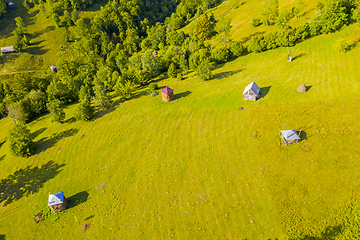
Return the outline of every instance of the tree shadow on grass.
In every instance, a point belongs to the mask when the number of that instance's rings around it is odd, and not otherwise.
[[[23,197],[38,192],[43,186],[45,182],[53,178],[60,172],[60,168],[66,165],[64,164],[58,164],[53,161],[49,161],[41,166],[32,168],[29,166],[24,169],[21,169],[15,172],[15,173],[0,181],[0,205],[2,202],[5,206],[16,200],[18,200]]]
[[[43,138],[37,141],[36,144],[37,147],[35,153],[34,151],[34,155],[40,153],[40,152],[52,147],[53,146],[59,141],[64,138],[74,136],[77,132],[78,134],[78,129],[76,129],[72,128],[61,132],[59,133],[53,134],[48,138]]]
[[[82,191],[68,198],[67,197],[68,205],[67,209],[69,209],[77,206],[81,204],[82,203],[86,202],[88,199],[89,193],[86,191]]]
[[[298,141],[300,141],[307,140],[307,138],[308,140],[307,135],[305,131],[301,131],[299,137],[302,139]]]
[[[45,128],[41,128],[32,133],[31,134],[32,139],[34,139],[40,135],[44,132],[45,132],[47,128],[43,127]]]
[[[264,87],[260,88],[260,98],[265,98],[266,94],[267,95],[271,88],[271,86],[266,86],[268,87]]]
[[[6,239],[5,235],[0,234],[0,240],[5,240]]]
[[[94,119],[96,119],[100,118],[109,113],[113,112],[123,101],[122,99],[117,99],[119,100],[114,101],[109,108],[97,111],[94,115]]]
[[[174,95],[174,99],[179,99],[187,96],[193,92],[190,91],[184,91],[186,92],[179,93]]]
[[[6,156],[7,155],[4,155],[0,157],[0,162],[3,161]]]
[[[301,53],[296,55],[292,58],[292,61],[294,61],[299,58],[305,55],[305,53]]]
[[[221,79],[229,77],[238,73],[242,71],[242,69],[235,71],[230,71],[218,73],[213,76],[213,79]]]
[[[300,236],[293,238],[289,238],[289,240],[333,240],[337,239],[336,237],[341,234],[343,230],[341,225],[337,225],[339,226],[330,227],[330,226],[325,228],[325,229],[321,234],[321,236],[314,236],[308,235]]]

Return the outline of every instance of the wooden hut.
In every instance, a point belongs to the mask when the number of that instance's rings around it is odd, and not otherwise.
[[[1,47],[1,53],[5,54],[6,53],[14,53],[15,51],[13,46],[9,46],[5,47]]]
[[[285,146],[290,144],[294,144],[298,142],[301,138],[299,137],[301,133],[301,131],[300,130],[299,134],[295,131],[295,127],[294,130],[281,130],[281,138],[283,141],[285,145]],[[285,124],[284,125],[285,127]]]
[[[13,2],[9,2],[8,5],[9,8],[11,9],[15,8],[15,6]]]
[[[63,191],[61,192],[50,194],[49,192],[49,196],[48,205],[53,212],[55,213],[66,210],[67,200],[64,195],[64,193]]]
[[[56,73],[57,71],[57,67],[54,65],[53,64],[50,68],[52,71]]]
[[[153,55],[155,58],[158,54],[156,50],[154,50]]]
[[[260,89],[258,85],[253,81],[253,82],[248,85],[245,89],[243,93],[244,97],[244,100],[251,100],[256,101],[257,98],[260,98]]]
[[[168,102],[174,99],[174,96],[173,91],[175,91],[167,87],[165,87],[165,88],[161,90],[162,94],[162,99],[166,102]]]

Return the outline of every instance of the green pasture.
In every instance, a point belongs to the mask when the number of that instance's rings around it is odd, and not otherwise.
[[[221,238],[248,239],[281,239],[315,237],[319,239],[350,239],[355,236],[359,209],[358,204],[360,167],[358,163],[359,155],[359,66],[356,62],[359,47],[345,54],[337,53],[332,46],[339,37],[357,37],[357,26],[352,26],[344,31],[314,38],[296,46],[291,50],[297,57],[290,64],[286,58],[288,49],[279,49],[259,54],[250,54],[214,68],[214,80],[201,81],[192,73],[182,81],[162,78],[158,79],[159,86],[169,86],[175,90],[175,102],[163,103],[160,96],[150,98],[145,89],[138,89],[133,99],[123,102],[115,97],[113,107],[97,114],[92,122],[75,122],[73,118],[77,104],[68,106],[66,123],[52,123],[47,114],[28,124],[38,145],[35,154],[27,159],[13,157],[9,152],[7,141],[0,147],[0,186],[1,190],[0,231],[6,239],[31,238],[48,238],[67,239],[71,238],[190,239],[217,239]],[[46,209],[48,193],[61,191],[70,199],[71,208],[57,216],[52,216],[36,225],[32,219],[37,212]],[[280,139],[280,131],[284,125],[291,130],[296,122],[303,140],[295,145],[284,147]],[[244,86],[254,80],[262,89],[263,98],[255,102],[241,100]],[[13,124],[11,118],[0,119],[1,131],[0,139],[4,139]],[[306,94],[297,93],[296,89],[302,82],[311,87]],[[90,229],[82,233],[81,225],[91,223]],[[241,105],[246,109],[237,110]]]
[[[150,239],[357,239],[360,223],[359,187],[360,167],[359,163],[360,67],[357,60],[360,52],[359,46],[346,53],[338,53],[333,46],[339,38],[359,40],[359,26],[353,25],[340,32],[316,37],[290,48],[282,48],[258,54],[250,54],[213,68],[214,79],[202,82],[192,72],[181,81],[160,76],[156,80],[160,87],[167,86],[175,90],[175,100],[169,103],[161,102],[161,96],[150,97],[146,88],[137,90],[132,99],[123,102],[114,95],[112,108],[96,113],[95,119],[89,122],[78,122],[74,120],[77,103],[67,106],[65,123],[52,123],[49,115],[43,115],[28,124],[37,145],[34,155],[28,158],[18,158],[11,155],[6,138],[8,131],[14,124],[11,118],[0,119],[0,239]],[[56,29],[51,19],[36,9],[26,12],[19,7],[18,14],[28,17],[27,31],[31,36],[29,49],[0,66],[1,75],[19,71],[46,70],[59,59],[68,57],[68,49],[60,51],[60,45],[64,44],[64,28]],[[253,15],[250,9],[260,9],[259,1],[248,1],[236,8],[237,1],[228,0],[213,10],[215,17],[229,16],[233,21],[231,33],[234,39],[241,40],[255,31],[267,31],[273,27],[262,26],[254,29],[249,26]],[[64,190],[70,206],[65,212],[53,215],[37,224],[33,221],[34,214],[47,209],[48,194]],[[293,129],[295,122],[303,140],[295,145],[284,147],[280,139],[280,129]],[[262,98],[255,102],[242,100],[242,91],[253,80],[260,86]],[[0,44],[11,44],[13,30],[0,27]],[[304,17],[290,20],[300,22],[313,13],[316,2],[305,1]],[[303,83],[311,87],[307,93],[297,93],[296,88]],[[280,1],[280,7],[290,9],[293,1]],[[289,49],[295,59],[290,63],[286,60]],[[91,223],[90,228],[83,233],[81,225]],[[20,67],[31,60],[35,66]],[[81,13],[90,17],[91,11]]]

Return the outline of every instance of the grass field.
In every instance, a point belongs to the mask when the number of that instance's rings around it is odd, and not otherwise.
[[[53,123],[47,114],[28,124],[37,144],[36,154],[26,159],[14,157],[10,154],[7,141],[0,146],[0,226],[0,239],[42,239],[46,238],[65,239],[235,239],[354,239],[358,236],[360,209],[358,202],[360,167],[357,161],[360,156],[359,144],[360,82],[358,78],[360,67],[356,60],[360,52],[358,46],[346,54],[335,52],[333,44],[341,37],[358,38],[358,26],[350,26],[343,31],[313,38],[292,48],[295,58],[290,64],[286,58],[288,49],[284,48],[245,56],[215,67],[213,81],[200,81],[192,72],[182,81],[164,78],[158,79],[159,86],[167,85],[175,90],[175,102],[163,103],[160,96],[152,97],[145,94],[146,89],[140,89],[132,100],[122,102],[115,97],[113,107],[97,114],[92,122],[75,122],[73,118],[77,104],[71,105],[66,109],[67,118],[64,124]],[[53,215],[37,224],[32,220],[36,213],[47,208],[48,193],[64,190],[71,207],[61,214]],[[295,145],[284,147],[280,139],[280,131],[285,123],[289,130],[296,124],[303,140]],[[262,90],[262,98],[256,102],[242,101],[242,92],[247,84],[255,80]],[[8,117],[0,120],[0,144],[14,123]],[[233,3],[229,0],[213,11],[218,15],[226,13]],[[296,89],[302,83],[312,87],[306,94],[297,93]],[[82,233],[81,225],[91,223],[90,229]],[[50,49],[40,57],[50,60]],[[246,2],[240,9],[253,2]],[[246,109],[237,110],[241,105]]]

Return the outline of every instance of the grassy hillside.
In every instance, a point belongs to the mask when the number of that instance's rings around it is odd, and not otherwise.
[[[332,47],[338,39],[344,37],[358,39],[358,26],[350,26],[341,32],[315,37],[292,48],[294,59],[290,64],[286,58],[288,50],[284,48],[245,56],[215,67],[213,81],[200,81],[192,72],[182,81],[164,78],[157,79],[159,86],[169,86],[175,90],[175,102],[163,103],[160,96],[151,97],[146,94],[146,89],[140,89],[132,100],[123,102],[115,97],[113,107],[97,114],[92,122],[75,122],[73,118],[77,104],[71,105],[66,109],[67,118],[64,124],[53,123],[47,114],[28,124],[37,144],[36,154],[26,159],[14,157],[10,154],[7,141],[0,146],[0,227],[0,239],[36,238],[77,239],[88,238],[173,239],[217,239],[222,238],[251,239],[354,239],[357,233],[357,220],[360,215],[358,202],[359,190],[359,122],[360,92],[358,74],[360,67],[356,61],[360,51],[358,47],[345,54],[336,52]],[[48,193],[61,191],[69,198],[70,209],[60,214],[51,216],[38,224],[33,223],[34,214],[47,208]],[[228,0],[214,10],[215,16],[227,13],[233,20],[232,34],[240,40],[255,29],[246,29],[237,18],[240,12],[258,2],[248,2],[235,9],[236,2]],[[289,130],[296,124],[303,140],[295,145],[284,147],[280,139],[280,131],[285,123]],[[253,80],[261,87],[262,98],[255,102],[243,101],[242,91]],[[44,45],[45,52],[39,55],[45,62],[54,61],[66,53]],[[13,124],[9,117],[0,120],[0,144]],[[297,93],[296,89],[302,82],[311,87],[306,94]],[[33,16],[34,21],[46,21],[41,12]],[[90,229],[82,233],[81,225],[91,223]],[[52,29],[47,34],[55,34],[61,29]],[[244,22],[250,22],[250,18],[244,16]],[[279,6],[288,7],[283,0]],[[41,34],[33,40],[40,41]],[[311,10],[310,2],[305,9]],[[48,44],[47,40],[38,44]]]

